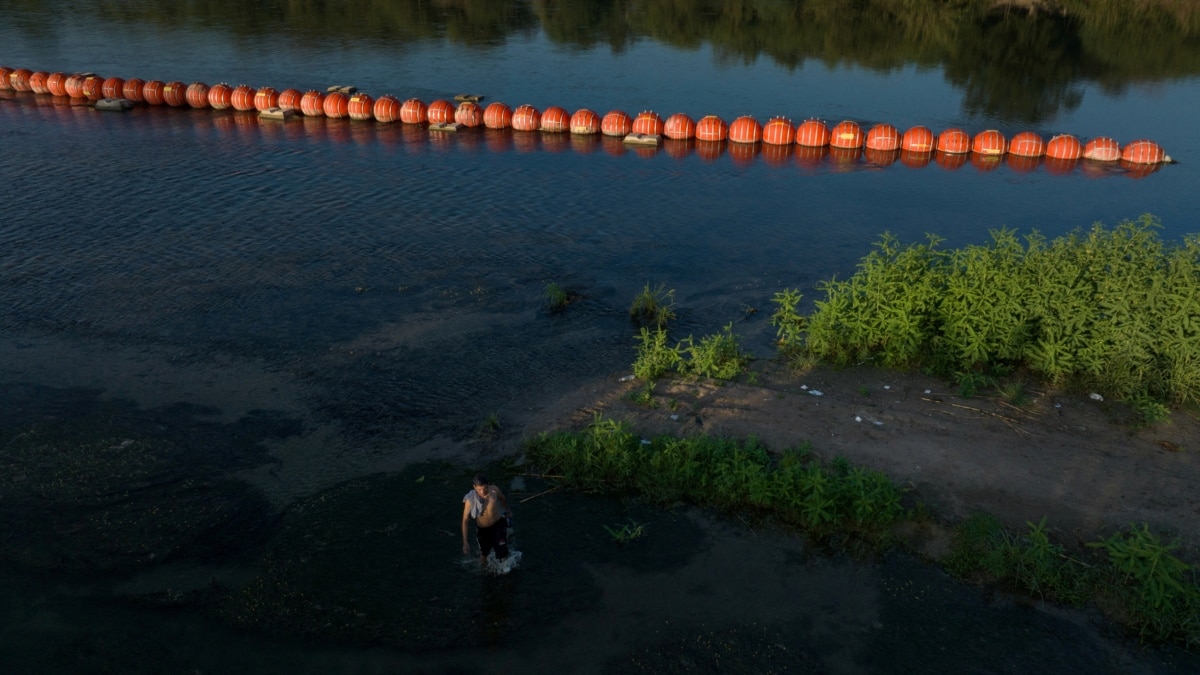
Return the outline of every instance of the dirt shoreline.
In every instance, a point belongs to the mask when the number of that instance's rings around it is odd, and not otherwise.
[[[646,386],[617,375],[558,396],[546,406],[516,412],[514,440],[550,430],[583,428],[596,413],[627,421],[646,435],[703,433],[734,438],[755,437],[775,451],[811,442],[813,453],[825,460],[838,456],[883,472],[928,504],[936,517],[956,522],[979,510],[989,513],[1016,530],[1044,517],[1056,538],[1065,545],[1081,545],[1143,521],[1181,544],[1183,557],[1196,561],[1200,541],[1200,421],[1186,412],[1174,410],[1171,421],[1140,429],[1134,428],[1129,410],[1122,404],[1047,388],[1031,387],[1031,402],[1019,408],[995,396],[962,397],[947,383],[924,375],[860,367],[840,369],[823,367],[797,374],[775,363],[755,364],[757,383],[716,383],[711,381],[665,380],[656,383],[652,406],[636,404],[627,395]]]

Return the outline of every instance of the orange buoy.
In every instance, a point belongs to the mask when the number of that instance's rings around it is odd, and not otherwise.
[[[570,119],[571,115],[563,108],[559,106],[551,106],[542,112],[540,123],[540,130],[544,132],[556,133],[567,132],[570,130]],[[555,145],[555,152],[565,148],[565,146],[561,146]]]
[[[317,90],[309,90],[302,95],[301,100],[301,110],[302,114],[308,117],[319,117],[324,116],[324,109],[325,93]]]
[[[839,123],[830,130],[830,138],[829,143],[832,148],[850,149],[863,147],[863,134],[860,125],[853,121],[847,120]]]
[[[414,98],[410,98],[405,100],[401,106],[400,117],[402,123],[409,124],[420,124],[425,123],[428,119],[428,112],[429,108],[420,99]]]
[[[11,74],[15,71],[12,68],[0,66],[0,90],[12,90],[11,79]]]
[[[999,156],[1005,154],[1007,150],[1007,139],[997,130],[986,130],[977,134],[972,141],[972,153],[988,156]]]
[[[1090,140],[1085,145],[1083,151],[1083,158],[1101,162],[1118,161],[1121,157],[1121,150],[1119,145],[1114,139],[1107,137],[1098,137]]]
[[[502,102],[497,101],[491,103],[484,109],[483,120],[485,126],[490,129],[505,129],[511,127],[513,115],[511,108]]]
[[[769,145],[785,145],[790,146],[794,143],[795,137],[795,128],[787,118],[780,116],[770,118],[762,129],[762,143]],[[766,161],[769,165],[772,162]],[[790,156],[790,147],[788,153]]]
[[[510,123],[512,128],[519,131],[536,131],[540,128],[542,115],[535,106],[527,104],[521,104],[513,111]]]
[[[970,158],[970,153],[966,150],[959,152],[947,152],[940,149],[935,152],[934,160],[941,168],[952,171],[960,168],[966,164]],[[969,145],[969,137],[965,140]]]
[[[1122,150],[1121,161],[1133,164],[1156,164],[1171,161],[1160,145],[1148,139],[1138,139],[1128,143]]]
[[[165,87],[165,83],[157,80],[151,80],[146,82],[143,88],[143,98],[146,103],[150,105],[162,105],[166,102],[163,96],[163,90]]]
[[[277,104],[280,109],[285,110],[301,111],[301,102],[303,94],[300,90],[293,88],[289,88],[279,92]]]
[[[333,119],[339,119],[346,118],[349,113],[349,95],[338,91],[327,93],[322,104],[322,111],[325,117]]]
[[[957,128],[951,128],[945,130],[938,135],[936,146],[936,150],[941,153],[952,154],[958,154],[969,153],[971,149],[971,137],[964,131]],[[937,162],[945,168],[946,164],[941,159]],[[960,164],[950,168],[957,168],[962,165]],[[966,159],[962,162],[965,163]]]
[[[687,115],[683,113],[676,113],[669,116],[664,123],[663,133],[667,138],[677,140],[688,140],[694,138],[696,133],[696,123]]]
[[[665,123],[662,117],[653,111],[641,111],[634,119],[632,125],[632,133],[636,134],[661,136],[664,132]]]
[[[400,119],[401,103],[396,97],[388,94],[384,94],[375,100],[372,111],[373,118],[382,123],[391,123]]]
[[[209,107],[215,110],[224,110],[230,108],[232,104],[232,96],[233,88],[226,83],[222,82],[210,87],[207,96]]]
[[[163,100],[166,105],[174,107],[181,107],[187,104],[187,85],[179,81],[172,81],[165,84],[163,88]]]
[[[66,96],[65,82],[68,75],[61,72],[54,72],[48,76],[46,86],[49,93],[54,96]]]
[[[762,125],[751,116],[744,115],[736,118],[730,124],[728,130],[728,138],[732,143],[743,144],[752,144],[760,142],[762,138]],[[746,158],[746,153],[739,151],[735,157],[735,150],[731,148],[730,152],[735,161]]]
[[[867,133],[864,144],[867,149],[888,152],[899,149],[900,145],[900,134],[898,129],[892,125],[887,123],[880,123],[873,126]]]
[[[874,148],[867,146],[864,152],[864,155],[867,162],[880,167],[887,167],[894,163],[899,157],[901,152],[897,147],[889,150],[886,149]]]
[[[713,115],[708,115],[701,118],[696,124],[695,136],[698,141],[711,142],[717,142],[725,140],[728,134],[728,128],[726,124],[720,117]],[[699,155],[699,147],[697,151]]]
[[[1015,155],[1021,157],[1029,157],[1036,158],[1045,154],[1045,144],[1042,138],[1036,133],[1029,131],[1022,131],[1013,136],[1009,143],[1008,151],[1010,155]]]
[[[348,115],[352,120],[363,121],[369,121],[374,119],[374,106],[375,102],[374,98],[365,93],[358,92],[350,96],[348,103]]]
[[[762,149],[762,157],[765,164],[773,168],[779,168],[786,165],[790,162],[795,147],[793,142],[783,143],[770,143],[766,142],[766,137],[767,125],[764,125],[764,139]],[[788,127],[791,128],[794,135],[794,129],[788,121]]]
[[[72,98],[83,98],[82,92],[84,76],[80,74],[71,74],[66,79],[64,83],[64,87],[66,91],[66,95]],[[138,101],[143,99],[139,96]]]
[[[109,77],[102,82],[101,89],[104,98],[123,98],[124,85],[125,83],[124,79],[117,77]]]
[[[586,108],[581,108],[571,115],[569,127],[572,134],[581,135],[597,134],[600,130],[601,119],[596,113]],[[543,116],[543,124],[546,119]]]
[[[207,84],[200,82],[194,82],[187,87],[185,94],[186,103],[193,108],[200,109],[209,107],[208,94],[210,89]]]
[[[1010,140],[1010,148],[1005,162],[1009,169],[1017,173],[1029,173],[1035,170],[1041,162],[1041,156],[1020,155],[1013,152],[1012,149],[1016,137],[1014,135],[1014,140]]]
[[[254,100],[254,109],[261,112],[271,108],[277,108],[279,100],[279,92],[273,88],[268,86],[264,86],[255,91]]]
[[[1082,144],[1077,138],[1069,134],[1060,134],[1051,138],[1046,144],[1045,153],[1046,157],[1054,159],[1067,160],[1076,160],[1082,157]]]
[[[49,77],[50,73],[45,71],[35,71],[30,75],[29,82],[30,88],[33,93],[40,94],[48,94],[47,81]]]
[[[799,145],[810,147],[822,147],[828,145],[830,141],[830,130],[823,121],[815,119],[808,119],[797,126],[796,131],[795,142]]]
[[[612,110],[605,114],[601,121],[601,133],[607,136],[615,136],[622,137],[626,136],[632,132],[632,117],[620,110]]]
[[[481,125],[483,120],[483,113],[482,109],[478,104],[471,101],[460,102],[454,113],[454,121],[466,127],[477,127]]]
[[[129,100],[137,102],[144,102],[144,93],[145,81],[139,78],[130,78],[125,81],[122,90],[122,97]]]
[[[442,124],[454,122],[455,106],[451,103],[443,99],[438,99],[429,104],[426,114],[427,120],[430,124]]]
[[[255,110],[254,99],[256,95],[256,91],[250,86],[242,84],[235,87],[232,92],[231,99],[231,106],[238,111],[248,111]]]
[[[22,92],[28,92],[32,91],[30,84],[30,79],[33,73],[31,70],[24,68],[18,68],[10,72],[9,79],[10,88],[15,91]]]
[[[104,78],[96,75],[89,75],[84,77],[82,84],[82,95],[90,100],[97,100],[104,98],[103,89]]]
[[[931,130],[925,126],[917,125],[905,131],[901,139],[901,149],[906,152],[915,153],[929,153],[933,151],[936,143],[935,138]]]
[[[928,150],[915,150],[901,149],[900,160],[901,164],[908,168],[917,169],[923,168],[931,162],[933,153]]]

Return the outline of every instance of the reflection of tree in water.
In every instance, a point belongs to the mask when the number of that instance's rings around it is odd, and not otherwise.
[[[966,111],[1033,123],[1079,104],[1084,79],[1115,92],[1135,83],[1200,74],[1200,3],[1184,0],[775,0],[527,0],[519,3],[490,0],[269,0],[248,3],[241,0],[147,0],[137,3],[84,0],[72,4],[72,12],[96,14],[112,20],[167,25],[198,23],[248,36],[274,33],[305,41],[313,38],[375,40],[401,50],[408,42],[431,39],[474,45],[501,44],[511,35],[543,30],[550,41],[587,50],[606,45],[617,53],[644,37],[689,50],[709,45],[721,61],[751,63],[763,55],[789,69],[816,60],[827,65],[847,64],[884,71],[909,65],[944,69],[949,82],[965,89]],[[49,0],[15,0],[0,7],[0,21],[17,21],[27,12],[58,12],[60,3]]]

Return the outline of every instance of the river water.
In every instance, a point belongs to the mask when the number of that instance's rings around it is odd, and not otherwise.
[[[350,2],[337,9],[287,3],[60,2],[29,0],[0,7],[0,66],[307,89],[337,84],[428,101],[468,91],[510,103],[637,112],[806,117],[925,126],[1156,139],[1178,162],[1146,175],[1086,162],[1064,173],[1007,164],[909,167],[724,146],[709,154],[689,145],[637,151],[613,142],[476,130],[447,137],[409,126],[327,120],[264,124],[252,115],[154,107],[111,115],[29,94],[0,92],[0,507],[3,523],[1,656],[19,672],[219,672],[456,671],[486,663],[528,672],[740,671],[745,672],[1033,672],[1194,672],[1196,659],[1170,651],[1142,651],[1092,614],[1019,603],[959,584],[901,555],[871,564],[810,554],[798,540],[691,512],[657,512],[612,500],[558,495],[521,506],[516,538],[525,557],[519,570],[496,581],[457,560],[458,501],[475,467],[441,464],[489,418],[542,406],[559,392],[626,372],[634,354],[626,308],[645,283],[676,289],[681,333],[712,333],[731,321],[751,352],[771,354],[768,308],[774,292],[846,275],[884,230],[910,242],[936,232],[952,245],[985,242],[990,228],[1009,227],[1051,235],[1153,213],[1169,240],[1191,232],[1199,204],[1194,110],[1200,108],[1200,61],[1193,36],[1150,10],[1113,25],[1004,14],[950,22],[959,37],[946,42],[935,16],[830,23],[831,2],[800,3],[810,12],[788,24],[776,3],[474,2]],[[648,524],[645,541],[619,549],[602,528],[629,519]],[[541,293],[554,282],[583,297],[561,315],[545,312]]]

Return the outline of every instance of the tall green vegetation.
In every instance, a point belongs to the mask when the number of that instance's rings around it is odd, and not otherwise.
[[[993,231],[991,243],[950,250],[939,249],[939,239],[903,246],[892,235],[884,235],[850,279],[825,281],[818,287],[824,294],[811,316],[803,317],[795,310],[800,296],[792,290],[776,296],[775,320],[784,354],[846,364],[870,360],[890,367],[919,367],[962,380],[971,374],[1003,373],[1022,366],[1054,384],[1078,383],[1131,401],[1162,400],[1182,403],[1200,401],[1200,238],[1189,236],[1180,244],[1165,244],[1158,235],[1159,223],[1149,215],[1108,228],[1099,224],[1050,241],[1034,232],[1022,242],[1012,230]]]
[[[644,380],[653,380],[673,372],[722,380],[731,380],[746,370],[751,357],[741,350],[738,337],[732,332],[732,324],[727,324],[720,333],[702,337],[698,342],[690,335],[670,347],[667,332],[661,328],[652,331],[644,326],[638,338],[637,356],[633,366],[634,376]]]

